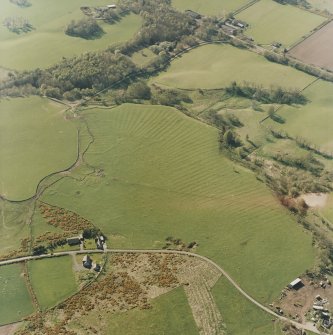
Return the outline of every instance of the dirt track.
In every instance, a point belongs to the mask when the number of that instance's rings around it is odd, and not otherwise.
[[[289,54],[305,63],[310,64],[324,68],[333,71],[333,20],[331,22],[296,46],[290,50]]]

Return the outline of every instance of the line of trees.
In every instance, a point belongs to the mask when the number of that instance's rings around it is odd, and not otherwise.
[[[23,17],[17,17],[11,16],[13,17],[6,17],[3,22],[3,25],[10,31],[18,34],[25,33],[29,32],[29,31],[33,30],[33,26],[32,25],[27,18]]]
[[[20,7],[27,7],[31,6],[31,3],[27,0],[10,0],[11,3],[15,4]]]
[[[241,85],[234,81],[225,89],[227,93],[233,96],[239,96],[248,98],[256,100],[264,103],[291,104],[306,104],[307,100],[305,96],[295,89],[291,89],[287,90],[281,87],[273,87],[266,89],[259,85],[251,83],[245,83]]]
[[[307,8],[311,8],[311,6],[308,2],[307,0],[273,0],[276,2],[284,5],[287,4],[298,6],[301,6]]]

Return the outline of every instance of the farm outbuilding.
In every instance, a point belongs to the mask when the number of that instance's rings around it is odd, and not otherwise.
[[[117,6],[114,4],[109,4],[111,5],[107,5],[107,8],[115,9]]]
[[[288,286],[288,288],[297,290],[298,289],[304,286],[304,285],[301,279],[300,278],[296,278],[295,280],[291,282]]]
[[[82,260],[83,266],[84,267],[88,269],[91,269],[92,267],[92,260],[90,256],[89,255],[85,255]]]
[[[70,237],[72,238],[67,238],[67,241],[68,245],[72,246],[79,245],[81,244],[81,240],[80,237]]]

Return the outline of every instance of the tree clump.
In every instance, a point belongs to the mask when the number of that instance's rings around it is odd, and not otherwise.
[[[21,17],[8,17],[4,19],[3,24],[8,30],[17,34],[26,33],[34,29],[32,25],[27,18]]]
[[[68,36],[78,37],[86,39],[95,39],[101,37],[104,33],[103,29],[99,26],[96,20],[89,18],[85,18],[78,21],[76,21],[72,20],[70,24],[66,27],[65,32]]]
[[[11,3],[15,4],[20,7],[30,7],[31,5],[31,3],[27,0],[10,0]]]

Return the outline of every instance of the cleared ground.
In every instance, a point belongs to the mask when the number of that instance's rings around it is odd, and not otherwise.
[[[333,46],[332,42],[333,26],[333,21],[324,27],[299,44],[290,51],[290,55],[300,60],[305,63],[310,64],[324,68],[333,71]]]
[[[311,31],[320,24],[325,21],[325,18],[320,16],[300,9],[294,6],[288,5],[283,5],[271,0],[261,0],[236,16],[251,25],[246,32],[247,35],[253,37],[257,43],[264,44],[270,44],[273,42],[279,42],[286,46],[288,46],[296,42]]]
[[[76,160],[77,154],[77,130],[74,122],[66,121],[62,112],[64,106],[58,104],[45,99],[33,96],[34,97],[3,100],[0,103],[0,140],[1,144],[0,151],[0,194],[10,200],[19,200],[31,197],[35,192],[38,182],[44,177],[50,173],[64,169],[70,166]]]
[[[132,37],[139,28],[141,24],[141,19],[139,16],[132,14],[123,18],[120,22],[114,25],[100,24],[106,33],[100,39],[88,40],[67,36],[64,32],[65,28],[71,21],[85,17],[80,9],[81,6],[102,6],[110,3],[106,0],[70,0],[72,1],[62,0],[57,1],[49,0],[31,0],[32,6],[25,8],[19,7],[13,4],[8,0],[0,0],[1,13],[0,14],[0,22],[2,23],[5,18],[15,16],[27,18],[34,28],[31,32],[20,34],[10,33],[4,25],[0,24],[0,66],[20,70],[47,67],[57,62],[63,57],[69,57],[83,53],[81,52],[103,49],[114,43],[124,42]]]
[[[252,52],[227,45],[206,45],[195,49],[184,55],[180,58],[173,61],[171,65],[166,72],[161,73],[158,77],[151,79],[151,82],[179,88],[205,88],[210,89],[228,86],[232,81],[243,82],[254,82],[262,85],[268,87],[272,85],[277,85],[292,88],[303,88],[313,80],[313,77],[289,67],[270,62],[261,56]]]
[[[22,266],[19,264],[12,264],[14,265],[1,266],[0,269],[0,325],[18,321],[24,317],[32,313],[34,310],[26,284],[24,276],[24,272]]]
[[[309,103],[303,106],[295,107],[287,106],[281,109],[278,113],[286,120],[284,124],[279,124],[271,120],[264,121],[266,125],[270,125],[274,128],[284,130],[294,137],[298,136],[307,139],[309,143],[319,146],[323,151],[332,152],[333,148],[333,144],[331,128],[328,125],[332,124],[333,120],[332,106],[333,104],[333,83],[322,81],[318,81],[304,91],[305,96],[309,99]]]
[[[222,16],[227,13],[236,10],[251,1],[249,0],[210,0],[206,1],[196,0],[172,0],[173,6],[180,10],[185,10],[189,9],[197,12],[203,14],[207,15]]]
[[[65,256],[49,259],[30,261],[28,264],[29,274],[32,285],[39,304],[42,309],[46,309],[52,307],[77,291],[78,287],[76,283],[72,268],[72,260],[70,256]]]
[[[187,242],[196,241],[200,244],[197,251],[211,258],[228,270],[237,281],[251,294],[262,301],[271,301],[287,283],[314,263],[314,251],[311,245],[311,236],[303,231],[263,184],[257,181],[254,175],[248,171],[237,167],[219,153],[217,130],[190,119],[172,108],[126,104],[111,110],[95,109],[83,113],[96,140],[85,156],[88,163],[97,167],[100,171],[81,182],[68,177],[48,189],[43,199],[52,204],[67,208],[89,219],[109,237],[108,245],[117,248],[163,248],[166,236],[173,236]],[[303,257],[294,257],[294,253],[301,253]]]

